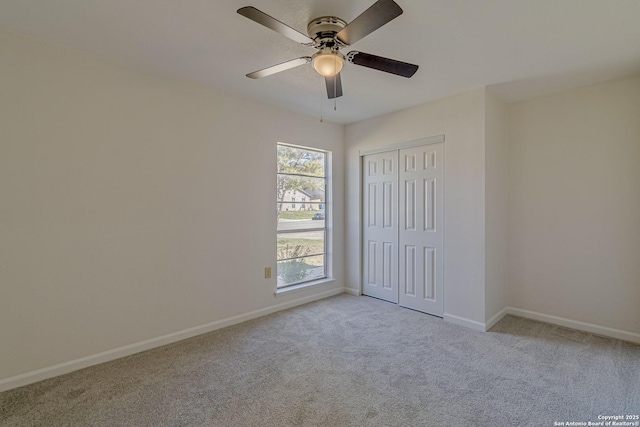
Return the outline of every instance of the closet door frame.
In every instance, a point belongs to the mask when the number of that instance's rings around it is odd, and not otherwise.
[[[364,149],[359,151],[359,164],[360,172],[359,176],[360,180],[359,216],[360,220],[359,264],[360,272],[359,294],[363,295],[365,273],[364,246],[364,209],[364,179],[365,168],[364,161],[364,157],[368,155],[394,151],[398,153],[403,149],[412,148],[428,145],[436,144],[445,142],[445,135],[437,135],[430,137],[377,147],[369,149]],[[444,218],[442,218],[443,222],[442,224],[444,227]],[[442,255],[444,261],[444,249]],[[443,297],[443,307],[444,305],[444,294]],[[442,279],[444,285],[444,275]]]

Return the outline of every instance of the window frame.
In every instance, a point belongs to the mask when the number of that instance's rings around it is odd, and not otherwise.
[[[278,259],[278,246],[276,243],[276,294],[280,292],[286,291],[319,283],[323,283],[331,279],[331,264],[330,251],[331,233],[329,224],[330,190],[330,181],[331,151],[312,147],[290,144],[281,142],[277,142],[276,147],[276,177],[289,176],[306,177],[316,179],[322,179],[324,183],[324,199],[319,201],[312,201],[311,197],[308,202],[302,202],[302,210],[306,211],[308,206],[318,205],[318,211],[324,211],[324,218],[322,227],[303,228],[290,230],[278,230],[279,218],[276,216],[276,242],[281,236],[296,233],[315,232],[322,231],[324,244],[322,253],[310,253],[305,255],[288,258]],[[302,173],[288,173],[278,171],[278,149],[280,146],[313,152],[321,153],[324,157],[323,172],[323,176],[316,176],[306,175]],[[280,274],[279,267],[283,261],[288,261],[305,258],[319,257],[323,256],[323,272],[322,276],[290,283],[279,285]],[[280,205],[289,205],[294,201],[279,200],[276,191],[276,209]]]

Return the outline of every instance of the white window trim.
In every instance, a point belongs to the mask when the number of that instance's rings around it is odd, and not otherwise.
[[[281,145],[306,150],[321,152],[325,154],[325,198],[323,203],[325,214],[325,224],[324,228],[325,234],[325,277],[319,279],[278,288],[277,283],[277,258],[276,260],[275,275],[276,281],[274,294],[276,297],[303,290],[312,287],[335,282],[333,275],[333,221],[332,217],[333,197],[333,177],[332,168],[333,160],[332,158],[333,152],[325,149],[282,142],[277,142],[276,146]],[[276,228],[276,236],[279,235]]]
[[[327,278],[321,279],[314,281],[306,282],[278,289],[274,292],[275,297],[279,297],[306,290],[319,286],[328,284],[335,283],[335,279],[328,277]]]

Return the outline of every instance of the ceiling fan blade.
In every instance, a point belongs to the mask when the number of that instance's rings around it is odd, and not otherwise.
[[[339,40],[347,45],[353,44],[402,14],[403,12],[399,5],[392,0],[379,0],[371,6],[340,31],[336,36]]]
[[[347,54],[347,58],[351,63],[385,72],[390,73],[408,78],[412,77],[418,69],[418,65],[403,62],[378,56],[356,51],[352,51]]]
[[[340,73],[332,77],[325,77],[328,98],[331,99],[341,97],[343,94]]]
[[[243,7],[237,10],[237,13],[262,25],[290,39],[302,44],[313,44],[313,40],[301,33],[278,20],[251,6]]]
[[[247,74],[246,76],[253,79],[258,79],[293,68],[306,64],[311,62],[311,57],[303,57],[296,59],[292,60],[282,63],[260,70]]]

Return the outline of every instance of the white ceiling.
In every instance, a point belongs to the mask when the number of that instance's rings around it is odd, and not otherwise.
[[[640,0],[396,0],[405,14],[348,48],[421,65],[415,76],[409,80],[348,63],[342,74],[344,96],[337,100],[337,111],[333,112],[333,103],[327,100],[323,81],[309,65],[258,80],[247,79],[244,74],[288,60],[312,54],[314,50],[296,43],[237,14],[237,8],[250,4],[306,34],[306,23],[316,16],[335,15],[349,22],[370,6],[373,0],[13,0],[0,0],[0,27],[52,43],[78,49],[119,63],[212,87],[224,92],[319,117],[322,99],[325,119],[339,123],[349,123],[380,115],[481,86],[490,85],[505,100],[512,101],[633,73],[640,72]]]

